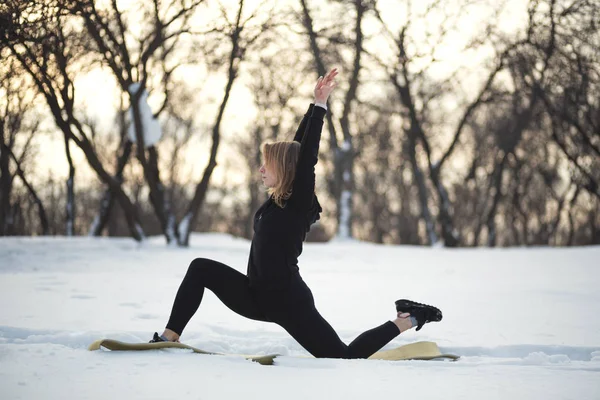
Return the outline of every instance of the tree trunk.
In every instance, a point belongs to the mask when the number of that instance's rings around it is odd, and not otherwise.
[[[573,214],[572,212],[574,207],[581,192],[581,187],[577,186],[572,198],[569,204],[568,218],[569,222],[569,232],[567,240],[567,246],[573,246],[575,231],[574,224],[575,226]]]
[[[167,243],[178,243],[178,232],[176,228],[176,222],[171,210],[170,205],[165,196],[165,189],[160,179],[158,164],[158,153],[155,146],[149,146],[147,151],[144,140],[145,137],[144,132],[147,127],[143,127],[140,109],[139,100],[145,87],[141,84],[138,91],[130,95],[130,99],[136,138],[136,152],[137,158],[142,166],[145,179],[148,185],[150,191],[149,195],[152,206],[161,226],[162,231],[165,236]],[[146,150],[149,156],[146,159]]]
[[[39,91],[44,97],[57,126],[64,133],[66,140],[72,140],[83,152],[90,166],[96,173],[102,182],[108,185],[116,195],[124,211],[125,217],[133,237],[140,242],[144,236],[135,207],[130,201],[117,180],[113,179],[104,168],[93,147],[82,128],[81,124],[74,114],[74,86],[67,72],[67,64],[68,58],[64,51],[65,47],[58,46],[46,47],[40,49],[28,46],[26,42],[22,43],[26,51],[22,52],[16,49],[14,42],[3,40],[3,44],[8,48],[34,82]],[[49,73],[48,60],[53,62],[52,66],[59,72],[62,79],[58,79]],[[78,136],[72,131],[74,127],[80,136]],[[48,58],[48,52],[52,52],[52,57]],[[42,51],[42,55],[35,53]]]
[[[105,192],[101,201],[99,212],[91,226],[89,234],[91,236],[100,236],[109,220],[111,211],[114,204],[114,197],[112,189],[108,187]],[[124,139],[124,145],[120,154],[117,160],[117,167],[114,179],[118,181],[121,185],[123,182],[123,175],[125,167],[129,160],[133,145],[131,141]]]
[[[429,245],[435,245],[439,240],[435,230],[435,224],[429,209],[428,202],[429,196],[424,175],[419,166],[416,157],[416,138],[410,133],[408,133],[409,139],[408,145],[409,145],[408,151],[409,155],[410,164],[412,168],[414,178],[417,186],[419,201],[421,212],[421,217],[425,223],[427,236]]]
[[[487,217],[486,224],[488,232],[488,238],[487,242],[489,247],[496,247],[497,236],[495,220],[496,213],[500,200],[502,197],[502,185],[503,175],[508,155],[506,152],[503,156],[501,161],[494,171],[492,180],[494,189],[494,195],[491,207]]]
[[[69,175],[66,183],[67,187],[66,216],[66,236],[70,237],[74,236],[75,222],[75,198],[74,187],[75,169],[71,155],[69,144],[69,140],[67,135],[63,134],[64,138],[65,146],[65,152],[67,159],[69,167]]]
[[[598,224],[599,217],[600,211],[600,199],[595,199],[596,206],[591,214],[590,219],[591,226],[592,232],[592,245],[596,245],[600,244],[600,224]]]
[[[7,236],[12,234],[13,221],[11,203],[11,198],[13,178],[10,169],[9,147],[5,135],[5,123],[4,119],[0,119],[0,236]]]
[[[43,235],[49,235],[49,224],[46,212],[42,202],[35,190],[26,178],[24,173],[19,162],[13,153],[9,151],[11,157],[16,166],[16,173],[19,177],[24,185],[27,189],[38,209],[38,217],[39,215],[41,229],[40,234]]]

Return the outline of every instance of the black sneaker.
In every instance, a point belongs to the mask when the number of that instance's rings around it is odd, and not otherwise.
[[[160,337],[157,332],[155,332],[153,337],[152,340],[149,341],[149,343],[153,343],[164,342],[166,341]]]
[[[397,313],[398,312],[408,313],[417,319],[418,325],[415,331],[419,331],[425,323],[434,322],[438,322],[442,320],[442,312],[437,308],[426,304],[418,303],[410,300],[403,299],[395,301]]]

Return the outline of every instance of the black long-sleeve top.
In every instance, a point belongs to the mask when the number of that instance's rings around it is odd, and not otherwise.
[[[286,201],[284,207],[280,207],[270,198],[256,211],[254,218],[254,235],[252,241],[247,272],[252,287],[270,289],[282,289],[286,287],[293,275],[299,271],[298,264],[298,258],[302,251],[304,241],[311,225],[319,219],[319,214],[322,210],[314,191],[315,185],[315,166],[318,160],[319,145],[323,123],[323,119],[327,111],[322,107],[311,104],[300,124],[293,140],[301,143],[301,147],[291,194],[290,198]]]

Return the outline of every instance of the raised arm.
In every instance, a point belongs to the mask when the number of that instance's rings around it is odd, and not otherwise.
[[[306,114],[302,121],[294,139],[301,142],[300,152],[290,201],[301,209],[310,209],[313,199],[315,184],[315,166],[318,161],[318,157],[319,145],[323,123],[323,119],[326,114],[326,106],[327,100],[330,94],[337,85],[334,79],[337,74],[337,69],[334,68],[324,77],[319,78],[314,90],[315,98],[314,104],[309,107],[310,115]]]
[[[307,127],[308,120],[310,117],[312,113],[314,106],[313,102],[312,104],[311,102],[307,111],[303,117],[298,127],[293,140],[297,142],[301,143],[306,129]]]

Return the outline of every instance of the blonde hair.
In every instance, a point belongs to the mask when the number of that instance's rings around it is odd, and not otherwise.
[[[268,193],[272,196],[275,203],[280,207],[284,207],[284,202],[291,196],[293,183],[300,151],[300,143],[293,141],[281,141],[270,143],[263,143],[261,149],[265,165],[269,166],[274,171],[276,178],[276,185],[268,189]]]

